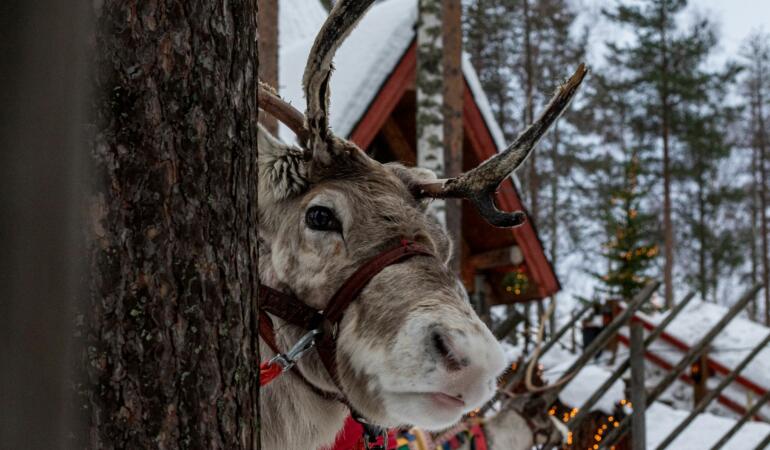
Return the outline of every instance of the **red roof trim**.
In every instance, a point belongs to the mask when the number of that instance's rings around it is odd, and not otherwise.
[[[745,414],[746,410],[743,406],[723,394],[719,394],[716,399],[728,408],[739,414]],[[662,368],[670,371],[674,367],[671,363],[649,351],[645,351],[645,358]],[[681,380],[689,384],[693,384],[693,381],[691,377],[684,372],[677,377]],[[618,334],[619,341],[625,345],[630,347],[630,343],[629,338],[621,334]]]
[[[530,272],[538,282],[539,290],[538,294],[542,298],[555,294],[560,287],[550,263],[545,256],[542,246],[531,221],[529,220],[522,225],[511,230],[525,258]],[[497,147],[470,90],[466,82],[463,113],[464,123],[464,131],[472,144],[472,148],[479,160],[483,161],[497,154]],[[502,183],[498,191],[497,202],[500,208],[508,211],[525,209],[510,177]]]
[[[746,377],[739,375],[735,381],[747,389],[752,391],[761,396],[766,393],[766,389]],[[689,352],[690,346],[683,341],[664,331],[662,331],[660,338],[666,342],[684,352]],[[730,373],[730,369],[710,357],[707,358],[709,368],[715,372],[724,376]],[[634,320],[638,320],[648,331],[657,327],[646,319],[636,315]]]
[[[364,115],[354,128],[350,136],[350,140],[363,149],[367,148],[392,112],[404,94],[414,82],[416,71],[416,46],[412,43],[396,67],[380,89],[375,99],[371,102]]]
[[[416,46],[413,41],[391,74],[385,82],[350,135],[350,139],[362,148],[368,147],[404,94],[413,85],[416,69]],[[559,292],[560,286],[552,267],[545,255],[543,248],[532,223],[528,221],[524,225],[510,230],[521,249],[530,272],[534,278],[539,289],[538,295],[541,299]],[[497,153],[497,147],[470,89],[466,82],[464,92],[463,120],[465,133],[477,158],[482,162]],[[497,199],[499,207],[505,210],[525,210],[512,182],[509,178],[500,187]]]

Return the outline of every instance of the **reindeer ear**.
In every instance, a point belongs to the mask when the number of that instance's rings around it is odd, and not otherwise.
[[[432,171],[428,169],[416,167],[407,167],[399,163],[389,163],[384,165],[393,172],[407,187],[410,191],[414,191],[417,186],[434,182],[438,179],[437,175]],[[425,212],[429,203],[433,199],[429,198],[419,198],[418,200],[421,211]]]
[[[258,155],[259,187],[258,200],[260,206],[273,204],[295,196],[305,191],[308,185],[307,170],[306,163],[303,158],[303,151],[296,147],[284,144],[267,131],[264,127],[258,124]]]

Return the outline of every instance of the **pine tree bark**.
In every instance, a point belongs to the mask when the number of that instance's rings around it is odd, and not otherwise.
[[[705,189],[703,175],[701,172],[697,179],[698,211],[698,234],[699,245],[698,254],[699,262],[698,285],[703,301],[706,301],[708,292],[708,279],[706,263],[706,240],[705,229],[706,225],[705,220],[706,212]]]
[[[770,261],[768,258],[768,228],[767,205],[768,200],[767,169],[767,141],[764,114],[764,87],[766,83],[764,71],[764,67],[760,67],[757,97],[758,108],[757,110],[758,132],[759,165],[760,185],[759,190],[760,212],[761,243],[762,268],[763,272],[762,281],[765,288],[763,291],[764,295],[764,315],[765,325],[770,326]]]
[[[532,29],[532,19],[530,15],[530,9],[529,0],[523,0],[525,69],[525,96],[526,100],[525,111],[525,123],[530,124],[534,122],[534,72],[533,51],[531,39]],[[539,216],[539,203],[538,199],[539,181],[536,161],[537,159],[537,152],[533,152],[529,155],[527,163],[529,164],[528,171],[529,209],[529,215],[531,220],[537,225]]]
[[[463,145],[463,105],[464,79],[462,69],[462,6],[460,0],[442,0],[443,56],[443,119],[445,177],[454,177],[460,175],[463,170],[463,159],[462,155]],[[449,264],[450,269],[459,275],[461,267],[462,247],[462,201],[458,199],[447,199],[446,204],[446,227],[455,249]]]
[[[750,255],[751,263],[750,276],[752,283],[756,283],[758,279],[758,251],[756,238],[759,226],[757,226],[758,218],[758,187],[759,183],[758,170],[758,159],[759,153],[755,145],[752,149],[751,168],[752,180],[750,184],[749,193],[750,198],[751,230]],[[749,313],[752,320],[758,321],[758,303],[755,296],[750,303],[750,308]],[[751,123],[753,128],[755,122],[753,105],[751,109],[752,117]]]
[[[559,220],[558,208],[559,182],[559,175],[556,168],[561,164],[560,151],[560,137],[559,122],[557,121],[553,127],[553,143],[551,155],[552,163],[552,171],[550,199],[550,213],[551,217],[549,221],[551,230],[550,247],[550,256],[551,264],[554,268],[558,267],[558,242]],[[552,334],[556,332],[556,310],[549,317],[548,328]],[[557,294],[550,297],[550,302],[556,302]]]
[[[532,25],[531,21],[529,0],[523,0],[524,35],[525,79],[525,95],[526,103],[524,111],[524,119],[525,124],[530,124],[534,122],[533,100],[534,84],[534,72],[531,39]],[[527,180],[529,195],[529,220],[536,224],[538,223],[538,177],[536,161],[537,159],[536,152],[531,152],[527,160],[528,168],[528,180]],[[527,351],[531,342],[532,321],[531,314],[531,301],[524,305],[525,311],[525,352]],[[538,302],[537,307],[538,313],[543,311],[542,302]],[[540,318],[543,314],[538,314]]]
[[[91,152],[95,174],[90,210],[90,297],[82,329],[88,343],[82,359],[88,375],[81,402],[88,407],[88,447],[109,449],[248,448],[258,447],[257,330],[256,324],[257,254],[256,81],[257,67],[256,4],[253,0],[168,2],[164,0],[140,3],[106,0],[95,2],[93,137]]]
[[[673,308],[673,283],[674,247],[671,195],[670,152],[670,104],[668,84],[668,75],[669,69],[667,39],[667,19],[664,6],[660,6],[661,55],[662,59],[661,65],[662,83],[660,94],[662,121],[661,134],[663,146],[663,176],[664,198],[663,212],[664,242],[664,288],[665,304],[668,309]]]

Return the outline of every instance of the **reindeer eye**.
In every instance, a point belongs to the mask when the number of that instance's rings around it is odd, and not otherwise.
[[[305,220],[308,227],[314,230],[321,231],[334,231],[341,232],[342,228],[340,223],[331,209],[321,206],[311,206],[306,212]]]

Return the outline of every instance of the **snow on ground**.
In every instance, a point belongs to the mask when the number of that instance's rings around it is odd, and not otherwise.
[[[720,417],[710,414],[701,414],[680,434],[667,450],[698,450],[710,448],[714,444],[737,422],[732,419]],[[656,401],[647,411],[646,417],[647,433],[647,449],[653,449],[690,413],[687,411],[677,410]],[[770,431],[770,424],[759,422],[747,422],[723,448],[728,449],[754,449]]]
[[[604,355],[599,361],[590,362],[570,381],[560,395],[560,399],[566,404],[572,407],[580,407],[583,403],[611,374],[611,368],[607,368],[604,363],[608,355]],[[544,366],[544,377],[549,384],[558,381],[569,367],[578,357],[563,347],[556,345],[546,354],[541,357],[539,362]],[[620,380],[615,382],[597,403],[593,409],[599,409],[608,414],[612,413],[615,404],[624,398],[623,382]],[[520,355],[522,350],[521,346],[514,346],[504,342],[502,346],[510,362],[515,361]]]
[[[770,331],[767,327],[743,318],[737,317],[717,337],[713,342],[710,356],[727,367],[736,367],[750,352]],[[697,300],[693,300],[677,318],[667,327],[666,331],[689,345],[693,345],[709,331],[710,327],[716,324],[728,311],[726,307]],[[743,372],[743,376],[751,379],[760,385],[770,387],[770,345],[756,357]],[[654,323],[660,323],[665,317],[665,313],[644,316]]]
[[[647,410],[647,449],[654,449],[670,431],[690,413],[692,387],[678,380],[662,399],[668,401],[673,401],[680,409],[676,409],[664,403],[656,402]],[[615,364],[609,365],[610,356],[609,352],[604,352],[599,359],[588,363],[582,371],[570,381],[560,395],[560,399],[566,404],[572,407],[580,407],[584,402],[611,374],[615,367],[626,359],[629,351],[620,345]],[[673,450],[699,450],[709,448],[736,423],[736,418],[722,417],[708,412],[698,416],[677,438],[669,448]],[[543,366],[545,377],[550,384],[559,379],[577,357],[568,350],[566,345],[557,345],[539,360]],[[724,448],[729,449],[753,449],[770,431],[770,424],[751,421],[746,423]],[[615,404],[624,398],[624,385],[622,381],[617,381],[600,400],[594,408],[611,414]],[[648,388],[652,387],[666,373],[648,362],[646,373],[648,377]],[[504,347],[508,358],[512,361],[518,358],[521,353],[521,345],[515,346],[505,343]],[[674,360],[682,355],[678,353]],[[699,332],[694,332],[696,339]],[[671,398],[674,394],[678,399]]]
[[[709,356],[729,368],[736,367],[769,332],[768,328],[746,319],[737,317],[714,339]],[[667,327],[666,332],[678,338],[689,345],[697,343],[727,312],[726,307],[694,299],[677,318]],[[742,372],[742,376],[765,388],[770,388],[770,345],[756,356]],[[659,339],[650,348],[654,353],[672,364],[676,364],[683,355],[681,351]],[[747,390],[734,382],[724,391],[725,395],[740,404],[746,404],[749,400]],[[683,390],[682,386],[675,386],[666,391],[666,398],[676,402],[683,400],[678,392]],[[640,314],[654,323],[659,323],[665,318],[665,313],[648,315]],[[715,403],[710,410],[725,413],[729,411]],[[770,418],[770,404],[761,409],[764,415]],[[722,376],[712,378],[710,384],[715,385]],[[756,399],[756,394],[753,394],[752,400]]]
[[[366,14],[340,47],[334,61],[336,69],[331,78],[330,120],[332,129],[340,136],[349,136],[379,90],[408,48],[414,38],[417,15],[417,0],[388,0],[376,3]],[[305,104],[301,82],[305,64],[316,33],[326,17],[326,12],[317,0],[280,0],[279,9],[280,20],[279,91],[282,96],[302,111]],[[469,87],[499,150],[505,147],[502,131],[494,119],[491,108],[468,56],[463,55],[462,68]],[[287,127],[281,125],[279,136],[286,142],[295,142],[295,137]]]

